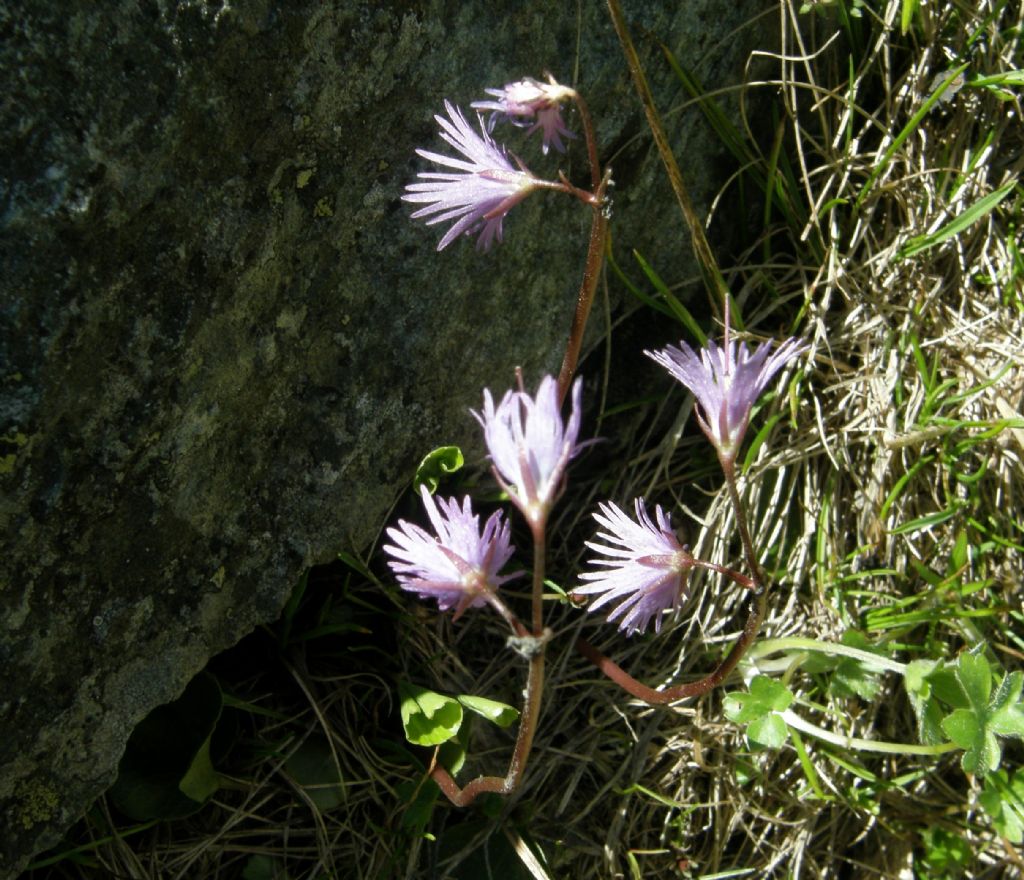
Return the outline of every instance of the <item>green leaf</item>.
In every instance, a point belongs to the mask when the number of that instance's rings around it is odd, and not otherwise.
[[[991,710],[995,712],[1015,707],[1020,701],[1022,690],[1024,686],[1024,673],[1017,671],[1004,675],[990,703]]]
[[[119,811],[136,821],[179,818],[197,811],[208,797],[219,787],[220,781],[210,758],[210,738],[220,716],[223,703],[219,686],[212,675],[202,673],[191,680],[177,700],[154,709],[133,731],[119,766],[118,778],[110,790],[111,799]]]
[[[249,857],[242,872],[242,880],[287,880],[287,874],[283,863],[264,854],[257,854]]]
[[[921,833],[924,845],[923,867],[929,868],[928,872],[919,874],[918,876],[936,878],[954,878],[961,877],[975,855],[971,845],[961,837],[940,827],[924,828]]]
[[[184,776],[180,781],[178,786],[180,791],[187,797],[196,802],[203,803],[216,792],[220,786],[221,780],[213,765],[210,752],[211,733],[203,742]]]
[[[947,576],[953,576],[965,568],[970,559],[968,539],[966,531],[962,529],[958,533],[954,547],[950,555],[950,563]]]
[[[979,719],[975,713],[967,709],[958,709],[942,721],[942,728],[954,743],[965,751],[961,759],[961,765],[964,772],[982,775],[998,768],[1001,757],[1001,748],[996,738]]]
[[[837,663],[834,671],[829,680],[829,692],[838,697],[848,697],[854,695],[866,700],[874,700],[881,688],[878,671],[869,669],[863,661],[843,656]],[[841,641],[843,645],[885,656],[885,652],[872,643],[864,634],[856,630],[847,630],[843,635]]]
[[[990,704],[989,726],[996,734],[1012,736],[1024,737],[1024,708],[1020,703],[1021,692],[1024,685],[1024,673],[1017,671],[1004,676]]]
[[[427,776],[415,781],[405,781],[398,784],[396,790],[400,798],[407,806],[402,816],[401,823],[404,828],[411,829],[418,834],[422,834],[430,820],[431,815],[441,790],[434,781]]]
[[[471,729],[470,724],[463,724],[455,737],[451,740],[442,744],[438,750],[437,759],[449,772],[453,777],[457,775],[464,765],[468,749]]]
[[[634,250],[633,255],[648,279],[665,301],[671,311],[680,323],[688,329],[699,342],[702,347],[708,342],[706,335],[688,310],[671,291],[665,283],[638,251]]]
[[[988,662],[983,655],[975,655],[966,651],[959,657],[956,669],[956,677],[968,700],[970,706],[976,710],[983,710],[987,708],[991,691],[992,677]]]
[[[942,727],[952,742],[962,749],[968,750],[977,747],[983,734],[984,729],[973,712],[967,709],[958,709],[945,718],[942,723]]]
[[[792,703],[794,696],[783,684],[767,676],[758,675],[751,682],[749,693],[730,693],[725,699],[725,714],[729,719],[738,723],[747,723],[766,717],[771,713],[784,711]]]
[[[1024,842],[1024,774],[1016,773],[1009,777],[1005,771],[1001,770],[988,776],[985,781],[985,786],[978,798],[980,804],[992,820],[995,830],[1012,843],[1018,845]]]
[[[1000,188],[986,195],[937,231],[909,239],[896,255],[897,261],[906,258],[931,248],[955,236],[992,212],[1017,184],[1015,177]]]
[[[780,714],[772,713],[750,723],[747,728],[747,737],[752,741],[769,748],[779,748],[785,743],[788,733],[788,727]]]
[[[748,725],[746,733],[750,741],[772,748],[779,748],[786,740],[788,729],[780,714],[792,703],[794,696],[782,683],[767,676],[758,675],[751,681],[749,693],[730,693],[725,700],[725,714],[732,721]]]
[[[435,449],[426,455],[417,468],[413,482],[414,487],[418,489],[421,485],[425,485],[432,495],[437,489],[443,476],[456,472],[464,466],[464,457],[459,446],[444,446]]]
[[[946,741],[941,725],[944,713],[934,693],[933,676],[946,672],[940,662],[927,660],[915,660],[908,664],[903,680],[917,720],[918,736],[923,744],[937,744]]]
[[[326,812],[345,803],[345,793],[339,768],[327,740],[321,736],[310,736],[289,756],[284,768],[321,812]]]
[[[1001,746],[995,735],[1024,736],[1024,706],[1019,702],[1024,684],[1024,673],[1016,672],[1002,676],[994,695],[992,691],[992,671],[986,658],[980,653],[969,652],[960,655],[955,669],[957,682],[968,706],[956,710],[942,721],[942,728],[954,743],[965,750],[961,763],[965,772],[983,774],[997,770],[1001,759]]]
[[[435,693],[403,681],[399,681],[398,686],[401,702],[400,710],[406,737],[413,744],[425,746],[439,745],[455,736],[459,731],[463,718],[462,707],[456,699]]]
[[[476,696],[466,695],[459,695],[455,698],[467,709],[481,716],[502,728],[508,727],[518,719],[520,713],[514,707],[500,702]]]
[[[919,0],[902,0],[901,9],[901,34],[906,35],[909,29],[917,9]]]

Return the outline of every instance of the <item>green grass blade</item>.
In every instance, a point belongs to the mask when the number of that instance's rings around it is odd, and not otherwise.
[[[992,212],[1017,185],[1016,178],[979,200],[936,232],[914,237],[907,242],[898,252],[896,256],[897,260],[905,259],[929,249],[955,236]]]
[[[969,66],[965,63],[950,71],[940,86],[926,100],[888,147],[879,161],[874,167],[865,184],[858,195],[854,205],[855,210],[859,208],[879,177],[888,166],[896,152],[917,128],[930,111],[965,69]]]
[[[702,347],[707,344],[707,337],[692,315],[671,291],[665,283],[638,251],[634,250],[633,255],[642,270],[668,306],[672,315],[692,333]]]

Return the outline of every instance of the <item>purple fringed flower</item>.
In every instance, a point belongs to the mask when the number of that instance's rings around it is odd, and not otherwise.
[[[456,620],[467,608],[485,605],[499,586],[522,573],[499,576],[499,572],[514,552],[510,542],[510,528],[499,510],[490,516],[480,532],[478,516],[472,512],[469,497],[464,498],[461,506],[453,499],[434,498],[421,485],[421,496],[436,537],[414,524],[400,519],[397,528],[387,528],[387,534],[394,543],[382,547],[393,558],[388,562],[403,589],[419,594],[423,598],[435,598],[442,612],[454,607]]]
[[[752,353],[743,342],[737,345],[729,340],[729,329],[727,324],[724,345],[720,349],[712,340],[696,354],[686,343],[644,353],[663,366],[694,395],[699,406],[697,417],[700,426],[715,447],[723,463],[734,461],[746,430],[753,405],[777,372],[791,360],[807,350],[807,346],[792,338],[788,339],[772,354],[772,342],[762,343]]]
[[[435,118],[441,129],[441,138],[455,148],[464,158],[456,158],[421,149],[416,150],[418,155],[438,164],[456,170],[452,172],[421,172],[416,176],[422,181],[408,185],[402,199],[407,202],[427,204],[412,214],[413,218],[429,217],[427,225],[458,218],[441,239],[436,250],[441,250],[462,233],[472,233],[479,229],[478,249],[487,250],[494,240],[502,241],[502,220],[509,210],[536,188],[539,182],[522,165],[519,169],[512,165],[505,150],[493,141],[479,118],[480,134],[476,132],[457,107],[445,100],[449,119],[437,114]]]
[[[577,378],[572,389],[572,407],[568,422],[564,424],[560,412],[557,383],[549,374],[542,380],[534,398],[522,391],[508,391],[496,407],[489,390],[484,389],[484,407],[482,413],[472,412],[484,429],[485,440],[499,481],[533,527],[538,527],[544,522],[560,487],[565,468],[581,447],[577,442],[581,417],[582,380]]]
[[[579,579],[591,582],[574,590],[575,595],[601,595],[587,610],[594,611],[609,603],[619,602],[607,618],[610,622],[622,617],[618,628],[628,635],[644,631],[653,617],[656,632],[660,630],[662,613],[674,609],[686,592],[687,574],[694,564],[693,556],[678,541],[671,527],[670,518],[658,505],[655,509],[656,524],[651,521],[642,498],[635,500],[636,523],[613,503],[602,503],[594,517],[605,530],[597,533],[597,537],[607,543],[587,542],[587,546],[608,558],[594,558],[591,563],[603,569],[582,573]]]
[[[471,104],[474,109],[494,111],[487,129],[491,131],[498,115],[503,115],[516,125],[525,126],[535,118],[536,122],[529,128],[528,135],[539,129],[542,133],[542,152],[546,155],[551,145],[560,152],[566,152],[560,137],[576,138],[564,123],[559,106],[561,102],[576,95],[573,89],[553,82],[542,83],[531,78],[526,78],[520,81],[506,84],[503,89],[486,89],[487,93],[495,97],[495,101],[478,101]]]

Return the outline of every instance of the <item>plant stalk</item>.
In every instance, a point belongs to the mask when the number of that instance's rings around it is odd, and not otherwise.
[[[480,795],[487,792],[508,795],[518,788],[527,765],[540,715],[544,685],[545,657],[546,642],[550,634],[543,628],[543,590],[546,550],[546,515],[539,523],[530,523],[534,541],[534,562],[532,600],[532,635],[518,640],[521,646],[516,649],[529,658],[529,668],[516,742],[505,777],[480,776],[461,788],[445,767],[434,760],[428,773],[455,806],[464,807],[471,803]]]
[[[744,629],[728,654],[713,671],[703,678],[659,691],[639,682],[583,638],[577,639],[577,649],[609,678],[634,697],[651,704],[667,704],[691,697],[702,695],[721,685],[737,666],[756,637],[764,618],[766,610],[766,593],[762,591],[752,597],[752,602]]]

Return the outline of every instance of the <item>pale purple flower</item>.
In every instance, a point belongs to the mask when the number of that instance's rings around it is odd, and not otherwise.
[[[582,447],[577,442],[581,417],[582,380],[577,378],[572,389],[572,406],[568,422],[564,424],[560,411],[557,381],[549,375],[542,380],[534,398],[523,391],[508,391],[496,407],[489,390],[484,389],[484,405],[482,413],[473,413],[484,429],[485,441],[500,482],[534,528],[543,523],[559,491],[566,466]]]
[[[622,617],[618,627],[628,635],[644,631],[653,618],[656,631],[660,631],[662,614],[676,608],[685,595],[688,571],[694,566],[694,558],[678,541],[671,527],[670,517],[657,505],[655,509],[655,523],[651,519],[641,497],[635,500],[636,522],[613,503],[602,503],[594,517],[605,531],[599,531],[596,537],[605,543],[587,542],[587,546],[606,557],[590,560],[600,570],[581,573],[580,579],[591,583],[574,589],[574,595],[600,595],[587,610],[594,611],[610,603],[618,603],[608,616],[610,622]]]
[[[762,343],[752,353],[743,342],[738,345],[730,341],[727,326],[724,344],[720,349],[712,340],[696,354],[685,342],[657,351],[644,353],[664,367],[693,394],[699,407],[697,414],[698,422],[724,462],[734,461],[748,424],[753,405],[775,375],[791,360],[807,350],[807,346],[793,338],[788,339],[772,354],[772,342]]]
[[[481,606],[489,602],[497,588],[522,572],[502,576],[497,574],[513,554],[510,538],[510,527],[499,510],[491,515],[480,531],[479,518],[472,511],[469,497],[465,497],[461,506],[453,499],[433,498],[425,486],[421,486],[421,496],[428,516],[436,534],[432,535],[416,525],[400,519],[397,527],[386,530],[393,543],[382,547],[392,558],[389,563],[403,589],[437,601],[442,612],[455,607],[457,619],[467,608]]]
[[[486,89],[487,93],[498,99],[493,101],[478,101],[471,104],[474,109],[494,111],[487,129],[492,130],[498,115],[503,115],[515,124],[522,126],[529,125],[531,120],[536,119],[526,135],[540,130],[542,134],[542,152],[546,155],[551,145],[560,152],[566,152],[560,137],[575,138],[574,134],[566,127],[561,115],[559,103],[575,95],[574,90],[555,82],[543,83],[531,78],[526,78],[520,81],[506,84],[503,89]]]
[[[445,101],[449,119],[436,114],[441,137],[465,158],[457,158],[421,149],[416,149],[417,155],[455,171],[418,173],[419,182],[408,185],[402,199],[407,202],[427,204],[412,214],[413,218],[428,217],[427,225],[456,219],[439,242],[437,250],[441,250],[462,233],[480,232],[476,247],[486,251],[495,239],[502,241],[502,220],[510,209],[536,188],[539,182],[520,164],[519,169],[513,166],[504,148],[494,142],[478,116],[479,134],[469,123],[458,108]]]

